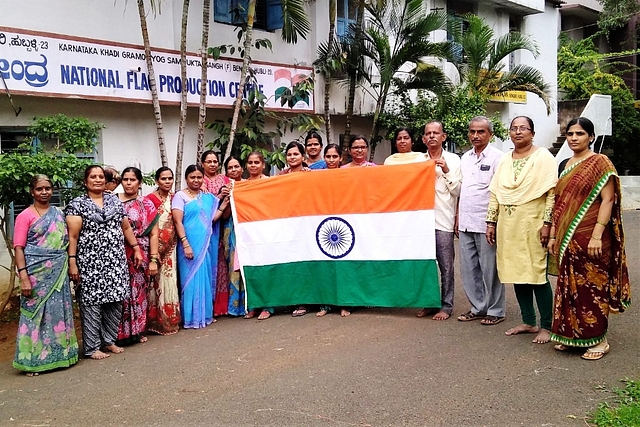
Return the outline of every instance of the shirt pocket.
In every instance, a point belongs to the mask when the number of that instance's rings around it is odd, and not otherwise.
[[[487,186],[489,185],[493,175],[493,171],[490,165],[479,164],[475,174],[477,183],[482,186]]]

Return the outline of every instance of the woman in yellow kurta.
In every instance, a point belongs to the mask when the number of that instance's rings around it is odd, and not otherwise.
[[[491,196],[487,216],[487,240],[490,245],[497,244],[496,258],[499,278],[502,283],[513,283],[515,292],[521,311],[523,323],[506,331],[507,336],[522,333],[537,333],[533,342],[542,344],[549,341],[552,321],[553,294],[547,278],[547,256],[546,247],[549,239],[555,187],[557,179],[556,161],[547,149],[533,145],[534,125],[531,119],[525,116],[519,116],[512,120],[510,128],[510,137],[515,147],[513,151],[502,158],[490,185]],[[540,315],[540,327],[538,327],[534,305],[534,294]]]

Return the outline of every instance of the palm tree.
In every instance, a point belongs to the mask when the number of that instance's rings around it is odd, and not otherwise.
[[[376,100],[371,133],[372,150],[371,157],[375,154],[375,145],[378,135],[378,119],[383,110],[392,87],[404,75],[406,81],[414,76],[417,68],[428,69],[429,74],[441,76],[440,81],[446,80],[441,70],[427,62],[427,57],[445,58],[451,55],[450,42],[435,43],[429,40],[433,31],[445,28],[447,21],[446,14],[439,12],[427,13],[423,0],[405,0],[399,1],[378,0],[366,5],[368,17],[364,33],[364,53],[379,72],[379,81],[373,85]],[[403,72],[403,68],[412,65],[412,70]]]
[[[326,42],[322,42],[318,47],[318,57],[313,64],[316,68],[316,73],[324,75],[324,120],[325,132],[327,136],[327,144],[331,144],[331,112],[329,106],[331,92],[331,88],[335,74],[340,71],[342,64],[342,53],[336,35],[337,0],[329,0],[329,35]]]
[[[152,58],[144,3],[144,0],[137,0],[138,9],[144,46],[149,86],[151,91],[153,108],[155,117],[159,149],[162,166],[168,166],[161,110],[158,94]],[[151,9],[155,12],[155,3],[151,0]]]
[[[209,30],[210,10],[211,0],[203,0],[203,19],[201,43],[201,78],[200,97],[199,108],[198,129],[197,142],[196,161],[198,161],[204,149],[204,133],[206,117],[207,78],[208,72],[208,50]]]
[[[531,37],[518,32],[511,32],[496,38],[493,29],[481,18],[472,14],[466,14],[464,20],[468,26],[463,30],[459,24],[453,28],[453,41],[462,48],[462,54],[459,59],[453,61],[458,71],[462,85],[470,91],[488,97],[499,95],[509,91],[524,91],[532,93],[540,97],[545,104],[548,115],[551,110],[549,91],[550,87],[544,80],[542,73],[538,70],[525,64],[519,64],[509,70],[505,70],[506,66],[505,61],[511,53],[521,50],[526,50],[537,58],[539,54],[538,46]]]
[[[240,83],[236,99],[234,103],[234,108],[228,145],[225,153],[224,160],[230,157],[233,147],[242,101],[244,94],[244,86],[249,66],[251,60],[250,53],[254,19],[255,19],[255,6],[256,0],[249,0],[247,8],[247,17],[246,28],[244,32],[243,61],[243,65],[241,70]],[[298,37],[299,36],[305,39],[310,30],[310,25],[305,8],[306,0],[281,0],[283,15],[283,26],[281,34],[284,41],[288,43],[297,43]]]
[[[345,128],[342,145],[344,156],[346,156],[351,130],[351,123],[354,112],[355,96],[356,87],[360,85],[365,80],[369,81],[369,75],[365,68],[364,57],[361,53],[364,35],[363,34],[363,27],[365,7],[365,0],[359,0],[355,26],[351,26],[348,35],[342,43],[342,49],[346,60],[344,64],[348,85],[347,105],[345,113]]]
[[[181,19],[180,60],[181,80],[182,84],[181,93],[180,110],[178,134],[176,153],[176,173],[175,188],[181,188],[182,163],[185,132],[187,113],[187,94],[188,96],[187,83],[186,45],[188,14],[189,0],[183,0],[183,7]]]

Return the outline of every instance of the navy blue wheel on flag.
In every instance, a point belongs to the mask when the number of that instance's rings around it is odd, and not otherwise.
[[[318,227],[316,233],[316,239],[318,246],[322,252],[330,258],[337,259],[344,257],[353,249],[355,242],[355,234],[351,225],[343,219],[338,217],[328,217],[321,222]]]

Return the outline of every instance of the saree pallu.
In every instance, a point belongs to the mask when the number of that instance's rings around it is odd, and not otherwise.
[[[43,216],[33,223],[29,230],[26,245],[24,250],[28,275],[32,286],[32,298],[21,297],[21,313],[19,322],[13,366],[17,369],[28,372],[41,372],[58,368],[69,367],[78,361],[78,345],[74,327],[72,301],[68,275],[68,265],[66,249],[68,244],[68,237],[64,215],[56,208],[51,207]]]
[[[175,333],[179,330],[181,320],[179,295],[177,281],[176,258],[176,240],[175,229],[171,209],[171,199],[170,195],[163,201],[151,193],[147,198],[153,203],[157,210],[158,224],[158,237],[159,245],[158,256],[160,265],[158,273],[152,281],[148,294],[147,330],[163,335]]]
[[[184,205],[183,224],[186,235],[194,255],[192,260],[186,258],[182,245],[178,245],[177,255],[181,288],[181,310],[185,328],[202,328],[213,322],[213,261],[211,257],[210,243],[218,240],[218,235],[214,233],[212,225],[213,215],[218,205],[218,199],[209,193],[200,193],[197,197]]]
[[[246,314],[245,299],[245,290],[239,270],[235,268],[235,264],[236,238],[234,230],[233,218],[229,218],[221,221],[221,235],[219,248],[216,287],[216,298],[214,310],[217,315],[243,316]]]
[[[118,344],[127,344],[139,341],[146,329],[147,317],[147,290],[149,281],[148,272],[150,242],[149,235],[150,229],[155,224],[156,212],[155,206],[147,198],[140,197],[123,202],[124,208],[143,258],[143,261],[139,267],[135,267],[134,249],[127,245],[126,249],[127,264],[130,277],[130,290],[129,297],[123,300],[123,312],[117,338]]]
[[[554,306],[554,316],[551,339],[565,345],[579,347],[590,347],[604,340],[608,329],[608,316],[610,312],[623,312],[630,303],[630,289],[624,244],[621,213],[621,191],[619,179],[613,165],[606,156],[596,154],[576,164],[562,172],[557,187],[555,209],[553,217],[559,247],[557,260],[559,271]],[[615,196],[610,220],[602,235],[602,255],[597,258],[589,257],[587,251],[588,244],[596,224],[601,201],[600,193],[610,178],[614,183]]]

